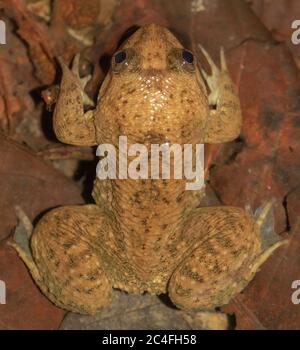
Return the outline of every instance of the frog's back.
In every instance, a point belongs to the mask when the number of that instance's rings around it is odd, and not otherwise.
[[[151,145],[156,144],[178,145],[199,143],[208,111],[207,97],[194,61],[174,36],[166,29],[156,25],[149,25],[138,30],[121,48],[113,60],[112,68],[102,86],[99,98],[98,111],[100,118],[96,118],[97,140],[99,144],[110,143],[119,151],[119,136],[126,136],[128,148],[137,142],[147,147],[149,158],[148,168],[150,178]],[[137,180],[129,179],[102,180],[96,179],[93,194],[97,203],[107,211],[113,233],[109,240],[115,248],[115,254],[123,261],[130,261],[136,271],[149,280],[152,271],[165,271],[173,269],[169,261],[174,261],[174,242],[178,241],[186,217],[200,196],[185,189],[186,180],[141,179]],[[106,125],[105,130],[99,125]],[[128,158],[129,163],[134,157]]]

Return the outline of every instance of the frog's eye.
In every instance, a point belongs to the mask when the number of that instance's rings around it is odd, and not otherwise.
[[[113,57],[112,62],[112,69],[114,73],[119,74],[117,73],[127,72],[131,72],[136,70],[138,66],[138,57],[135,51],[131,48],[127,48],[117,52]]]
[[[194,60],[194,57],[192,53],[191,52],[184,49],[182,52],[182,57],[184,61],[190,64],[192,64]]]
[[[124,51],[120,51],[116,53],[114,57],[115,63],[117,63],[118,64],[123,62],[126,58],[126,52]]]
[[[195,62],[194,55],[189,51],[185,49],[175,48],[174,48],[169,52],[168,57],[168,61],[170,69],[179,71],[194,72],[195,70]]]

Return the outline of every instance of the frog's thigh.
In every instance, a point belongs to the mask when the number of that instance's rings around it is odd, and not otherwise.
[[[253,219],[242,209],[230,207],[211,207],[209,208],[201,208],[197,210],[187,225],[186,236],[194,242],[195,248],[191,249],[191,254],[180,264],[171,277],[169,285],[169,295],[173,302],[180,308],[201,308],[206,309],[226,304],[233,296],[241,291],[253,277],[255,273],[253,266],[260,252],[260,243],[258,230]],[[200,236],[197,244],[196,239],[196,235]]]
[[[104,227],[102,214],[96,205],[86,205],[84,206],[73,206],[61,207],[53,210],[48,213],[40,220],[33,233],[31,243],[34,260],[41,280],[37,282],[42,290],[54,303],[63,308],[80,313],[93,313],[110,302],[111,286],[102,268],[100,259],[91,244],[96,238]]]

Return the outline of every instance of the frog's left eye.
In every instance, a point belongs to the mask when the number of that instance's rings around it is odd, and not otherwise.
[[[138,56],[135,51],[131,48],[126,48],[122,50],[121,50],[116,53],[115,54],[112,59],[112,69],[114,73],[118,74],[124,72],[131,72],[135,71],[138,67]]]
[[[126,52],[124,51],[120,51],[116,53],[114,57],[115,63],[117,63],[118,64],[123,62],[126,58]]]

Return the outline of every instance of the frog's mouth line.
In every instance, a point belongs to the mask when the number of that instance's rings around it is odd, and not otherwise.
[[[185,190],[200,190],[204,185],[204,144],[198,144],[194,145],[190,144],[179,145],[181,144],[171,144],[167,142],[160,144],[151,144],[148,148],[145,144],[137,143],[128,146],[127,136],[119,136],[119,142],[117,147],[110,143],[100,144],[97,148],[96,154],[100,159],[96,168],[96,175],[99,180],[114,179],[150,179],[154,180],[165,179],[186,179],[191,181],[185,184]],[[193,149],[195,147],[195,155]]]

